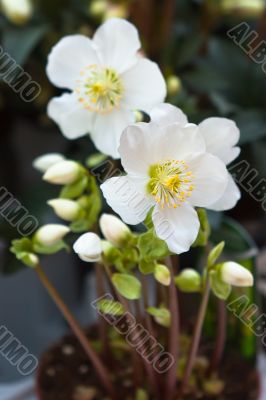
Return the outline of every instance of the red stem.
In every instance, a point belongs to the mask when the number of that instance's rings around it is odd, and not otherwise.
[[[43,270],[39,264],[35,269],[35,270],[40,280],[56,304],[59,309],[62,313],[69,324],[78,340],[95,368],[104,387],[111,397],[114,400],[118,398],[116,394],[112,383],[110,379],[109,374],[101,360],[98,355],[93,348],[89,340],[80,326],[78,322],[73,315],[53,285],[48,278]]]

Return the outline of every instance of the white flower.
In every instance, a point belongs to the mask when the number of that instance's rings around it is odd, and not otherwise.
[[[57,216],[67,221],[72,221],[76,219],[79,215],[81,210],[81,208],[77,202],[72,200],[66,199],[52,199],[47,202],[54,210]]]
[[[50,153],[37,157],[33,162],[33,164],[34,168],[35,168],[41,172],[45,172],[53,165],[65,159],[65,158],[62,154],[58,153]]]
[[[100,261],[102,252],[102,247],[101,240],[97,234],[90,232],[88,232],[79,237],[79,239],[74,243],[73,248],[74,250],[83,261],[90,262],[95,262]]]
[[[67,226],[59,224],[47,224],[38,229],[35,235],[35,239],[41,244],[45,246],[50,246],[54,245],[61,240],[62,240],[65,235],[70,232],[70,230]]]
[[[64,160],[59,162],[58,162],[50,167],[45,173],[43,177],[44,180],[50,183],[57,184],[61,184],[63,185],[70,184],[77,180],[80,174],[80,168],[79,164],[73,161],[68,160]]]
[[[236,146],[240,137],[240,133],[234,121],[226,118],[213,117],[204,120],[199,126],[200,131],[205,139],[207,151],[217,156],[227,165],[240,155],[240,148]],[[227,186],[223,194],[219,200],[212,205],[212,209],[217,211],[228,210],[234,207],[240,198],[241,194],[229,171],[227,176],[229,177]]]
[[[109,214],[103,214],[100,218],[99,222],[102,233],[105,238],[111,243],[115,246],[119,246],[123,244],[130,236],[131,232],[127,225],[124,224],[120,219],[113,215]]]
[[[234,121],[224,118],[217,118],[215,117],[206,119],[201,123],[199,125],[199,129],[205,141],[206,151],[218,157],[227,165],[237,157],[240,152],[240,148],[235,146],[239,139],[240,133]],[[234,207],[241,196],[240,192],[230,173],[228,171],[228,180],[227,185],[222,195],[210,208],[216,211],[228,210]],[[165,103],[153,110],[151,114],[153,119],[162,126],[162,125],[166,126],[172,123],[177,123],[181,117],[183,123],[187,122],[187,119],[181,110],[169,104]]]
[[[226,283],[235,286],[244,287],[248,287],[253,286],[254,282],[254,280],[253,276],[249,270],[245,268],[241,265],[234,262],[226,262],[221,265],[221,266],[219,270],[221,279]]]
[[[153,107],[163,101],[166,94],[166,86],[162,75],[157,65],[146,58],[140,57],[137,53],[141,46],[136,28],[126,20],[114,18],[107,21],[96,31],[92,40],[82,35],[75,35],[64,37],[52,50],[49,56],[47,68],[47,74],[52,83],[61,88],[71,89],[72,93],[66,93],[59,97],[52,99],[48,106],[48,114],[59,126],[65,136],[70,139],[75,139],[89,133],[94,143],[99,150],[116,158],[119,157],[117,150],[122,132],[125,127],[134,122],[134,115],[133,110],[138,109],[147,112]]]
[[[23,24],[27,22],[31,16],[33,11],[32,4],[30,0],[1,0],[1,4],[3,11],[8,19],[12,21],[13,23],[18,24]]]
[[[121,218],[128,224],[138,224],[145,219],[148,211],[153,207],[152,218],[157,236],[166,241],[170,250],[176,253],[181,253],[187,251],[196,238],[200,227],[197,213],[194,209],[195,206],[208,208],[223,195],[229,177],[224,163],[214,156],[205,152],[205,142],[196,125],[188,124],[186,116],[178,109],[172,106],[170,114],[165,117],[164,109],[167,105],[163,105],[151,112],[152,121],[148,123],[139,123],[128,127],[122,135],[119,150],[121,157],[121,161],[127,175],[109,179],[100,186],[108,203]]]

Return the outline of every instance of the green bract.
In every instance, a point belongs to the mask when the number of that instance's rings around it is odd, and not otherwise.
[[[112,277],[112,281],[115,287],[122,296],[130,300],[140,299],[141,295],[141,284],[139,280],[132,275],[120,273],[114,273]]]

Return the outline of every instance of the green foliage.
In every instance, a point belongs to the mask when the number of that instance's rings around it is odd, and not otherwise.
[[[187,268],[182,271],[179,275],[175,277],[175,283],[177,287],[178,287],[180,291],[188,293],[198,292],[201,290],[201,286],[202,280],[200,275],[197,271],[193,269]]]
[[[222,300],[226,300],[229,296],[231,292],[231,285],[228,284],[223,282],[220,278],[219,276],[219,272],[217,270],[213,270],[209,272],[210,285],[213,292],[218,298]]]
[[[83,175],[80,179],[73,183],[65,186],[62,189],[60,193],[60,198],[69,199],[74,199],[82,195],[83,193],[86,189],[89,183],[89,177],[85,175]]]
[[[125,312],[125,310],[122,304],[119,302],[106,299],[102,299],[104,300],[100,300],[97,304],[97,308],[100,312],[112,315],[119,316],[123,315]]]
[[[34,268],[38,263],[38,258],[34,253],[33,245],[31,240],[27,238],[23,238],[21,239],[17,239],[12,241],[12,245],[10,249],[10,250],[16,257],[19,260],[26,266]]]
[[[208,241],[210,234],[210,227],[206,210],[204,209],[199,208],[198,210],[197,208],[197,212],[200,223],[200,227],[199,232],[197,238],[193,244],[193,247],[204,246],[208,243]]]
[[[33,241],[33,251],[39,254],[48,255],[54,254],[62,250],[68,250],[69,248],[66,243],[62,240],[59,241],[53,245],[45,246],[41,244],[36,241]]]
[[[222,253],[225,245],[225,241],[221,242],[211,250],[208,256],[207,265],[209,268],[213,266]]]
[[[150,230],[140,235],[139,234],[138,243],[138,248],[140,252],[141,258],[141,260],[148,262],[162,259],[170,255],[170,252],[165,242],[157,237],[153,229],[150,229]]]
[[[96,166],[104,161],[108,158],[107,155],[100,153],[94,153],[89,156],[86,161],[86,165],[90,168],[96,167]]]
[[[121,295],[127,299],[132,300],[139,299],[141,296],[141,284],[140,282],[135,276],[127,274],[120,273],[116,273],[112,275],[112,281],[115,287]]]
[[[152,307],[148,307],[148,309],[146,310],[150,315],[154,317],[154,320],[160,325],[165,327],[169,327],[171,323],[171,316],[170,311],[166,308],[162,306],[158,307],[160,308]]]
[[[155,261],[150,261],[140,260],[139,265],[139,269],[142,274],[146,275],[154,273],[156,264]]]

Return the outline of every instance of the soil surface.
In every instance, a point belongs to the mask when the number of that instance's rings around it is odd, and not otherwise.
[[[85,353],[73,335],[67,335],[59,342],[48,350],[43,356],[40,363],[37,379],[37,390],[38,400],[110,400],[99,383],[97,376]],[[226,383],[219,395],[214,395],[203,393],[202,389],[193,390],[185,396],[184,400],[258,400],[259,392],[259,383],[258,376],[247,361],[238,358],[232,352],[229,357],[224,359],[221,368],[218,384],[222,380]],[[104,361],[106,365],[112,373],[111,377],[122,400],[133,400],[132,371],[130,360],[128,356],[123,358],[113,364],[115,365],[110,365],[110,357],[106,356]],[[146,375],[143,370],[144,381]],[[151,395],[150,400],[153,399]]]

